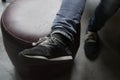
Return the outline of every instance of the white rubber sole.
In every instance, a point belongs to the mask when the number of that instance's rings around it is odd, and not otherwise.
[[[30,58],[39,59],[51,61],[62,61],[69,60],[73,60],[73,57],[71,56],[65,56],[59,57],[48,59],[47,57],[41,56],[35,56],[23,55],[26,57]]]

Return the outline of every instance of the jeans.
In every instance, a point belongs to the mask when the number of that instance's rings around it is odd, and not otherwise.
[[[88,31],[96,32],[101,29],[109,18],[111,18],[111,16],[113,16],[119,8],[120,6],[120,0],[101,0],[100,4],[98,6],[95,11],[94,15],[90,18],[88,26]]]
[[[71,41],[75,40],[74,39],[74,35],[76,35],[77,31],[77,29],[76,31],[77,27],[81,27],[76,25],[80,24],[81,16],[83,12],[85,5],[86,0],[62,0],[62,3],[60,8],[57,14],[55,19],[54,20],[52,28],[51,34],[57,33],[61,34],[67,38]]]

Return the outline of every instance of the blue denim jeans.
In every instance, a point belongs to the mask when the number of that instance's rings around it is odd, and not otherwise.
[[[52,30],[51,34],[57,33],[61,34],[67,38],[71,41],[75,40],[74,39],[74,35],[76,35],[77,31],[77,29],[76,31],[77,27],[81,27],[76,25],[80,24],[81,16],[83,12],[85,5],[86,0],[62,0],[62,3],[60,8],[57,14],[55,19],[54,20],[52,28]]]
[[[109,18],[114,15],[119,8],[120,6],[120,0],[101,0],[101,1],[95,11],[94,15],[90,18],[88,26],[88,31],[96,32],[101,29]]]

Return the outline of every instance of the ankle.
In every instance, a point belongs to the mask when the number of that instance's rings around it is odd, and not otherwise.
[[[52,36],[58,39],[62,42],[64,43],[62,44],[68,45],[70,42],[70,40],[61,34],[57,33],[53,33],[55,34],[52,34]]]

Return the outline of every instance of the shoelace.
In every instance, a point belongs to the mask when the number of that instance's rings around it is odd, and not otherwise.
[[[56,45],[58,40],[59,44],[61,44],[65,46],[66,46],[63,42],[58,39],[54,37],[43,37],[41,38],[36,42],[33,42],[32,45],[35,46],[36,46],[41,43],[42,44],[47,43],[45,41],[48,40],[47,42],[49,42],[50,45]],[[65,49],[65,50],[68,54],[72,54],[72,53],[68,48],[67,46]]]
[[[44,41],[49,37],[41,37],[43,38],[38,38],[40,39],[36,42],[34,42],[33,41],[32,46],[35,46]]]
[[[86,37],[86,41],[89,42],[96,42],[97,40],[97,35],[92,34],[92,35],[87,34]]]

